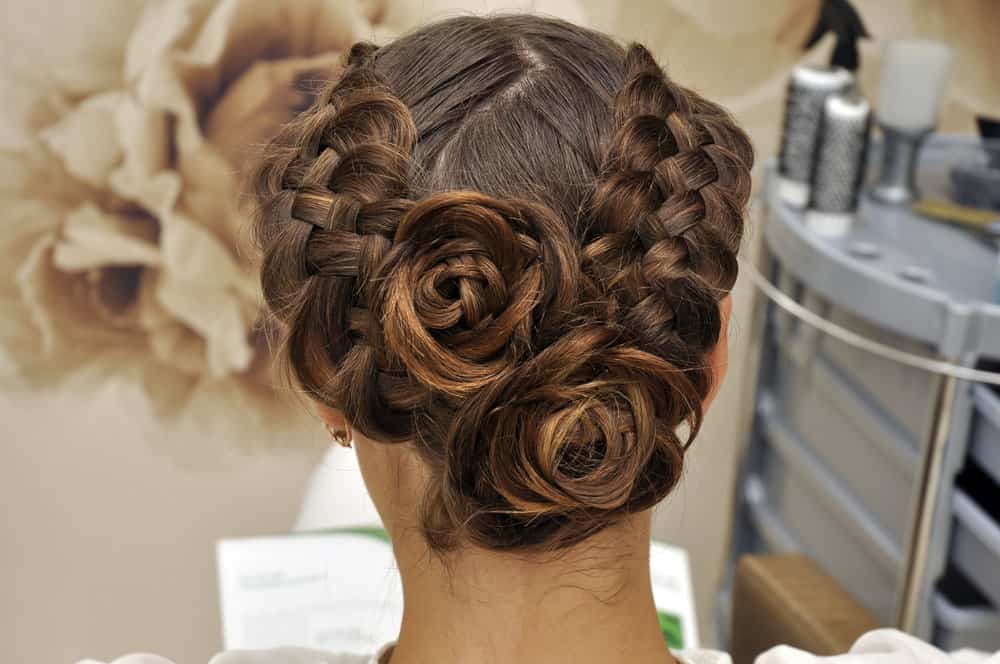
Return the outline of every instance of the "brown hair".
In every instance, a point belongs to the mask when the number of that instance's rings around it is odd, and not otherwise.
[[[262,281],[266,300],[286,331],[285,355],[297,382],[314,399],[342,410],[350,423],[370,439],[411,443],[424,459],[432,477],[422,508],[425,535],[439,551],[464,540],[491,549],[557,548],[579,542],[627,514],[649,508],[665,497],[679,478],[685,449],[697,433],[712,376],[704,361],[720,336],[719,302],[734,285],[753,152],[747,138],[723,109],[671,81],[643,46],[621,47],[602,34],[552,19],[521,15],[489,18],[462,17],[430,25],[381,48],[359,43],[347,55],[344,74],[274,140],[258,168],[254,187],[259,213],[254,230],[263,254]],[[686,443],[674,431],[685,421],[691,429]]]

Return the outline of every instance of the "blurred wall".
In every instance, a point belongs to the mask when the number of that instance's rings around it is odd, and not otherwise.
[[[222,646],[213,542],[222,537],[286,532],[295,519],[304,486],[318,458],[316,445],[306,449],[252,453],[208,469],[180,466],[148,440],[149,415],[116,389],[86,398],[52,393],[32,400],[0,398],[3,449],[0,455],[0,520],[3,542],[0,546],[0,576],[5,591],[0,596],[0,661],[39,664],[67,664],[89,656],[105,661],[129,652],[157,652],[177,662],[203,663]],[[220,441],[189,439],[187,443],[211,448]]]
[[[212,542],[223,536],[283,532],[294,524],[303,488],[319,456],[317,432],[302,430],[273,441],[182,440],[196,451],[183,464],[162,448],[162,437],[149,434],[154,421],[130,394],[115,388],[86,398],[55,392],[33,398],[0,396],[0,523],[4,532],[0,568],[5,590],[0,599],[0,659],[11,662],[67,662],[79,657],[109,658],[136,649],[158,652],[182,662],[203,662],[220,644]],[[823,60],[828,40],[803,57],[798,48],[810,29],[817,6],[816,0],[772,0],[738,3],[721,0],[584,0],[547,4],[550,13],[571,12],[598,28],[647,43],[680,81],[726,103],[751,131],[762,164],[775,150],[787,70],[801,57]],[[737,286],[731,374],[689,459],[686,480],[658,511],[656,536],[690,550],[704,641],[712,642],[710,609],[723,558],[736,450],[742,437],[736,423],[741,403],[750,290],[742,282]],[[989,0],[858,0],[872,34],[880,38],[920,34],[946,39],[961,49],[941,124],[950,131],[973,131],[971,111],[1000,107],[1000,82],[988,65],[992,35],[1000,34],[997,5]],[[0,44],[6,60],[35,61],[36,70],[72,79],[75,48],[113,59],[122,44],[105,30],[109,22],[129,22],[141,3],[108,1],[81,3],[7,0],[0,11]],[[441,12],[434,3],[398,0],[387,13],[406,25]],[[874,94],[878,46],[863,45],[863,79],[867,92]],[[12,94],[4,99],[9,113],[18,111],[26,97]],[[14,80],[4,91],[29,90],[36,81]],[[465,8],[481,9],[484,3],[467,1]],[[1,129],[17,129],[12,118]],[[51,50],[54,39],[64,48]]]

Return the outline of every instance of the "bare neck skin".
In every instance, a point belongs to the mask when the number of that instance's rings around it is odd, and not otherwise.
[[[650,512],[635,515],[626,523],[612,528],[565,552],[530,556],[465,547],[441,559],[430,552],[416,524],[422,474],[419,463],[405,446],[388,446],[367,440],[355,433],[355,442],[366,482],[391,536],[404,590],[404,614],[398,642],[391,654],[390,664],[507,664],[514,662],[557,664],[667,664],[675,661],[666,646],[656,614],[649,573]]]

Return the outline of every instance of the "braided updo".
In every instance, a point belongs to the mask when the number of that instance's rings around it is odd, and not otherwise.
[[[425,461],[431,479],[422,508],[425,535],[440,550],[462,541],[493,549],[557,548],[579,542],[628,514],[647,509],[666,496],[680,476],[685,449],[698,432],[712,376],[705,359],[720,338],[720,303],[734,284],[753,154],[748,139],[723,109],[671,81],[643,46],[621,47],[599,33],[551,19],[509,16],[492,18],[463,17],[434,24],[379,48],[360,43],[350,51],[342,75],[273,141],[255,174],[256,237],[263,253],[262,282],[267,303],[286,331],[285,355],[296,380],[313,399],[341,410],[351,425],[373,440],[412,445]],[[686,441],[675,431],[687,422]]]

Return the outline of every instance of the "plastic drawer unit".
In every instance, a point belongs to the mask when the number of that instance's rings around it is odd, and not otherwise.
[[[749,476],[746,481],[744,492],[744,498],[752,525],[755,545],[754,551],[770,553],[782,553],[801,552],[801,547],[773,510],[772,506],[768,503],[767,492],[763,481],[757,476]]]
[[[993,606],[1000,607],[1000,524],[995,520],[974,500],[960,489],[954,492],[954,511],[956,520],[952,553],[953,563],[990,601]]]
[[[906,431],[865,395],[851,379],[825,356],[800,352],[801,337],[792,332],[781,341],[773,381],[773,409],[780,410],[797,436],[865,507],[898,546],[903,544],[917,482],[919,457],[917,448]]]
[[[924,371],[867,353],[829,337],[822,337],[821,353],[849,379],[857,392],[865,401],[883,409],[888,417],[905,431],[911,445],[918,447],[926,438],[930,429],[939,377]],[[831,321],[880,343],[918,355],[931,356],[933,348],[900,335],[890,333],[840,309],[832,309],[828,316]]]
[[[975,410],[971,448],[971,455],[977,463],[996,483],[1000,485],[1000,394],[996,388],[984,385],[976,385],[972,387]],[[1000,501],[999,495],[996,500]]]
[[[776,549],[800,549],[811,557],[882,621],[890,622],[895,605],[901,554],[898,547],[843,484],[826,470],[820,460],[804,446],[792,430],[779,420],[768,399],[763,399],[761,410],[762,426],[769,444],[767,458],[762,458],[760,484],[767,510],[758,508],[756,514],[761,535]]]
[[[806,326],[800,326],[787,314],[775,312],[775,334],[782,352],[786,352],[800,364],[808,366],[813,360],[821,358],[838,371],[852,391],[901,431],[908,444],[916,448],[926,439],[933,421],[932,417],[939,377],[924,371],[864,352],[833,338],[825,336]],[[876,342],[924,357],[933,357],[933,347],[874,325],[829,302],[819,294],[811,291],[786,270],[781,269],[777,281],[778,287],[787,294],[830,321]]]
[[[965,648],[971,648],[991,652],[996,650],[997,639],[1000,634],[1000,612],[990,607],[978,606],[961,606],[954,603],[941,592],[933,596],[933,613],[936,625],[933,639],[937,646],[946,651],[953,651]]]

